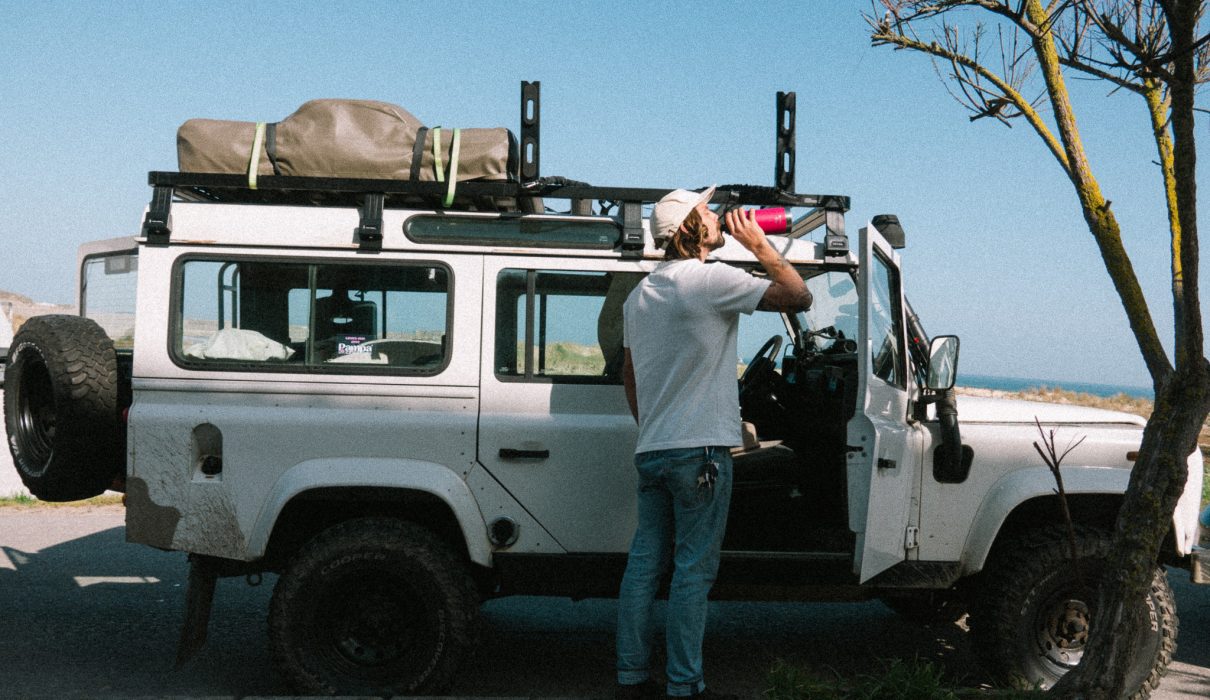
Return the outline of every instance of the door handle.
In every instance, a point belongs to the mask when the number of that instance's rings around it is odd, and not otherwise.
[[[501,448],[498,455],[502,459],[544,459],[549,458],[551,452],[547,449],[539,450],[524,450],[509,448]]]

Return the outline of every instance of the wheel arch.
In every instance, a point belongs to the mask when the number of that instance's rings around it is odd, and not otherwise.
[[[486,538],[486,526],[470,489],[459,475],[445,466],[412,460],[317,460],[300,464],[288,471],[276,484],[259,516],[249,539],[248,548],[250,556],[262,557],[273,567],[300,545],[322,530],[344,520],[371,515],[394,517],[429,527],[458,553],[477,565],[491,566],[491,550]]]
[[[962,576],[975,574],[983,569],[996,543],[1025,529],[1063,521],[1055,480],[1048,468],[1032,467],[1017,470],[1003,476],[987,492],[971,526],[963,551]],[[1129,479],[1129,470],[1101,467],[1065,467],[1062,471],[1065,490],[1073,522],[1111,531]]]

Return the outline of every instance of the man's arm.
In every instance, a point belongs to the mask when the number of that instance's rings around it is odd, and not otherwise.
[[[623,384],[625,389],[626,398],[631,412],[637,425],[639,420],[638,413],[637,395],[634,369],[632,361],[631,352],[629,348],[624,348]]]
[[[812,304],[812,296],[797,272],[768,242],[763,231],[756,222],[754,211],[733,210],[726,213],[727,226],[733,237],[756,257],[770,277],[771,284],[762,297],[758,309],[763,310],[793,312],[806,310]]]

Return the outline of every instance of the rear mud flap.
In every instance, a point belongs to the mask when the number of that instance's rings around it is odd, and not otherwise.
[[[1210,584],[1210,549],[1204,549],[1198,548],[1193,551],[1190,556],[1190,569],[1192,582],[1198,584]]]
[[[179,643],[176,664],[177,669],[193,658],[204,645],[207,638],[207,632],[218,575],[218,566],[210,557],[190,555],[190,569],[186,592],[186,610]]]

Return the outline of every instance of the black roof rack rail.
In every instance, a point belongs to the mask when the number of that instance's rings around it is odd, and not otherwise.
[[[357,203],[366,193],[381,193],[386,197],[386,208],[400,208],[439,200],[446,194],[447,185],[440,182],[319,177],[259,176],[256,189],[249,189],[246,175],[153,171],[148,174],[148,183],[153,187],[171,187],[179,200],[243,203],[298,203],[335,206]],[[459,183],[457,193],[471,200],[484,197],[501,200],[539,196],[546,198],[575,200],[581,199],[644,203],[653,203],[675,188],[606,187],[581,184],[567,184],[563,179],[541,180],[524,185],[510,181],[464,181]],[[851,202],[848,196],[790,193],[771,187],[744,185],[720,186],[711,201],[717,204],[762,206],[817,207],[847,211]]]

